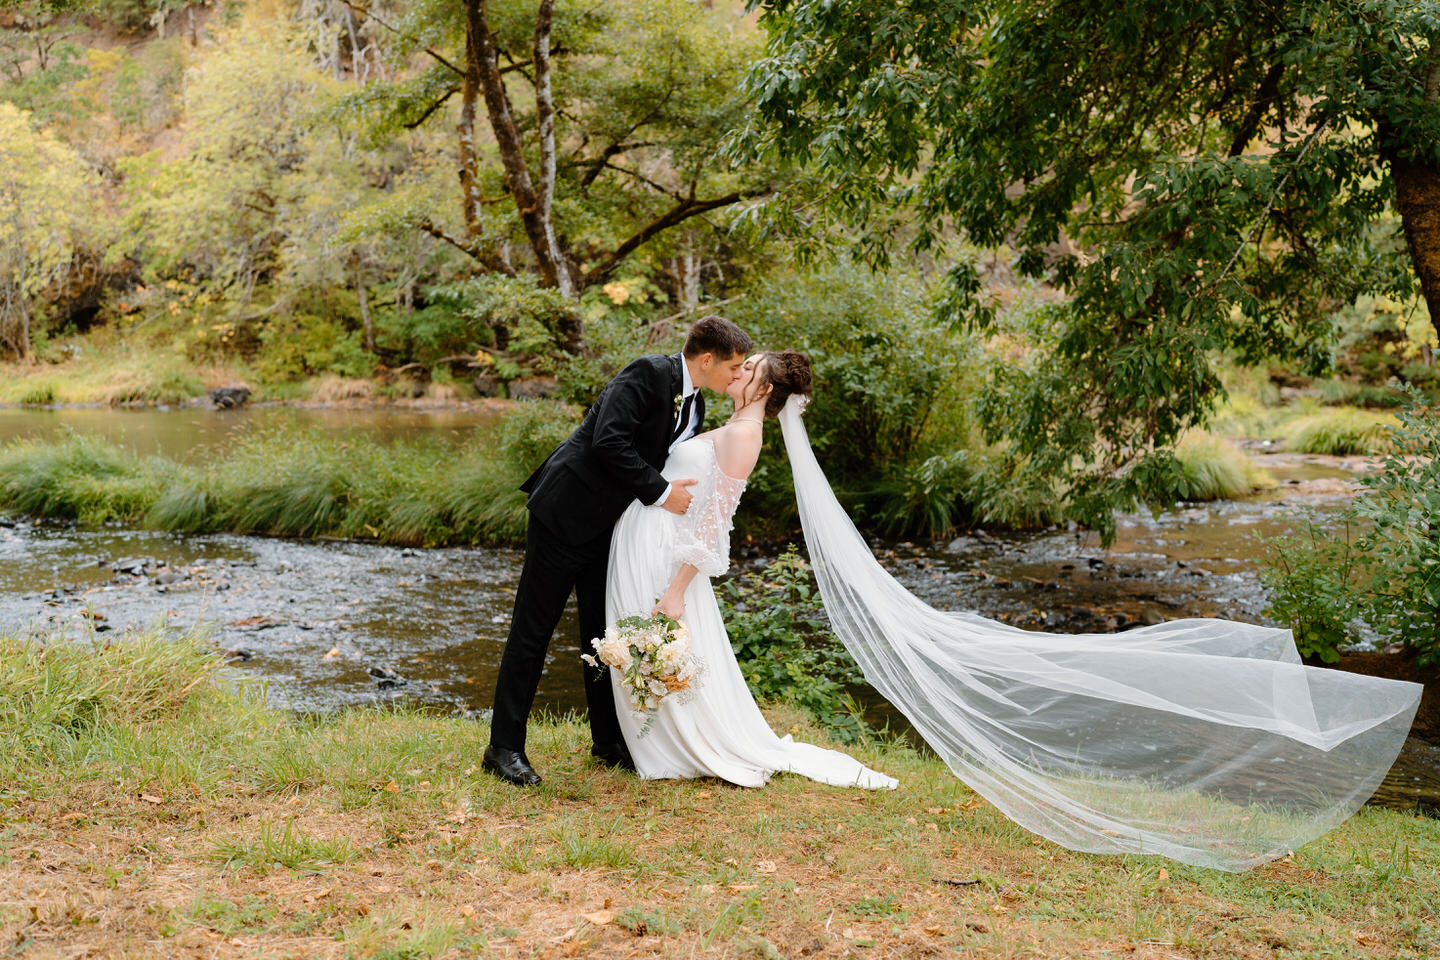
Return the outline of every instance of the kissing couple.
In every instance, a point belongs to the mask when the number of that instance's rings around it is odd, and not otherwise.
[[[811,390],[810,361],[798,351],[760,352],[734,323],[712,315],[695,323],[679,356],[641,356],[609,382],[578,427],[524,484],[530,511],[526,555],[498,680],[485,770],[519,786],[541,782],[525,751],[527,723],[550,639],[572,589],[579,606],[581,652],[622,618],[660,613],[686,621],[692,652],[705,664],[697,689],[663,699],[647,721],[614,707],[621,690],[613,667],[583,665],[594,758],[647,779],[713,777],[754,788],[783,770],[842,787],[893,788],[898,782],[845,754],[775,736],[764,721],[736,663],[710,582],[727,570],[731,518],[759,454],[765,421],[780,421],[807,550],[830,626],[877,692],[897,709],[958,778],[1018,824],[1074,851],[1153,855],[1234,872],[1280,857],[1338,825],[1369,799],[1399,754],[1419,704],[1421,685],[1304,665],[1287,629],[1211,618],[1177,619],[1116,634],[1047,634],[925,604],[883,569],[832,490],[811,448],[801,415]],[[734,410],[723,426],[703,434],[703,388],[730,397]]]
[[[763,423],[810,393],[811,371],[808,357],[795,351],[754,353],[750,337],[728,319],[710,315],[694,323],[679,356],[645,356],[630,363],[606,386],[579,426],[524,484],[530,513],[525,558],[497,683],[490,743],[484,754],[484,768],[516,786],[541,782],[525,751],[527,724],[550,640],[572,589],[577,599],[581,652],[621,618],[662,613],[687,624],[692,654],[705,665],[702,679],[686,696],[667,698],[649,721],[615,707],[626,698],[608,666],[583,665],[593,756],[603,763],[636,771],[643,779],[717,777],[742,786],[761,786],[777,771],[792,771],[830,784],[876,788],[895,787],[896,780],[867,768],[842,753],[779,738],[771,731],[752,697],[732,650],[710,580],[728,570],[732,517],[761,450]],[[723,426],[701,433],[705,407],[702,388],[730,397],[734,411]]]

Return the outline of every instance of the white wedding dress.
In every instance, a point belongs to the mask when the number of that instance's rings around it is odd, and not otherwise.
[[[681,517],[659,507],[633,502],[617,523],[610,550],[606,600],[608,624],[632,615],[647,616],[685,562],[699,570],[685,592],[685,619],[693,653],[704,664],[697,684],[690,690],[665,698],[653,715],[636,714],[612,670],[617,715],[639,776],[648,779],[685,779],[714,776],[741,786],[763,786],[775,772],[790,772],[832,785],[871,789],[894,788],[897,780],[870,769],[845,754],[777,736],[767,724],[747,686],[731,647],[710,580],[728,570],[731,520],[746,483],[721,473],[710,436],[702,434],[676,445],[662,472],[666,479],[694,478],[691,506]]]

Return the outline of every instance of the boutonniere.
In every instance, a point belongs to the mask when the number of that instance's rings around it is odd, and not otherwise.
[[[672,420],[678,418],[683,402],[682,395],[676,394],[673,401]]]

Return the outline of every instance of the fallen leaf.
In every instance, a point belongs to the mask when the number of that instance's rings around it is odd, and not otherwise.
[[[1167,881],[1169,877],[1168,869],[1161,868],[1158,873],[1158,880],[1162,882]]]
[[[757,873],[768,874],[775,873],[777,868],[773,861],[765,860],[761,860],[756,863],[755,869]]]
[[[395,781],[393,779],[382,788],[386,792],[399,793],[400,789]]]
[[[322,656],[322,659],[332,659],[340,656],[340,652],[338,648],[332,648]]]
[[[614,917],[613,912],[603,910],[592,913],[584,914],[584,919],[593,924],[599,926],[607,925],[613,921]]]
[[[473,917],[476,915],[476,911],[474,907],[468,904],[460,906],[460,913],[466,917]]]
[[[748,883],[734,883],[729,885],[729,889],[738,892],[744,892],[758,889],[758,884]]]
[[[150,794],[143,793],[139,795],[139,799],[145,802],[153,804],[160,804],[164,803],[164,798],[155,796]]]

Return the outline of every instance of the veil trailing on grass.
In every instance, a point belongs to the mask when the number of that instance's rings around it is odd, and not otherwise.
[[[1410,728],[1422,689],[1420,685],[1303,666],[1288,630],[1210,619],[1185,619],[1110,635],[1037,634],[970,614],[939,611],[920,601],[883,570],[835,497],[808,443],[799,398],[792,398],[780,415],[808,551],[833,628],[873,686],[897,708],[961,780],[1022,826],[1070,849],[1089,852],[1158,854],[1179,861],[1237,872],[1278,857],[1341,823],[1370,797],[1394,761]]]

